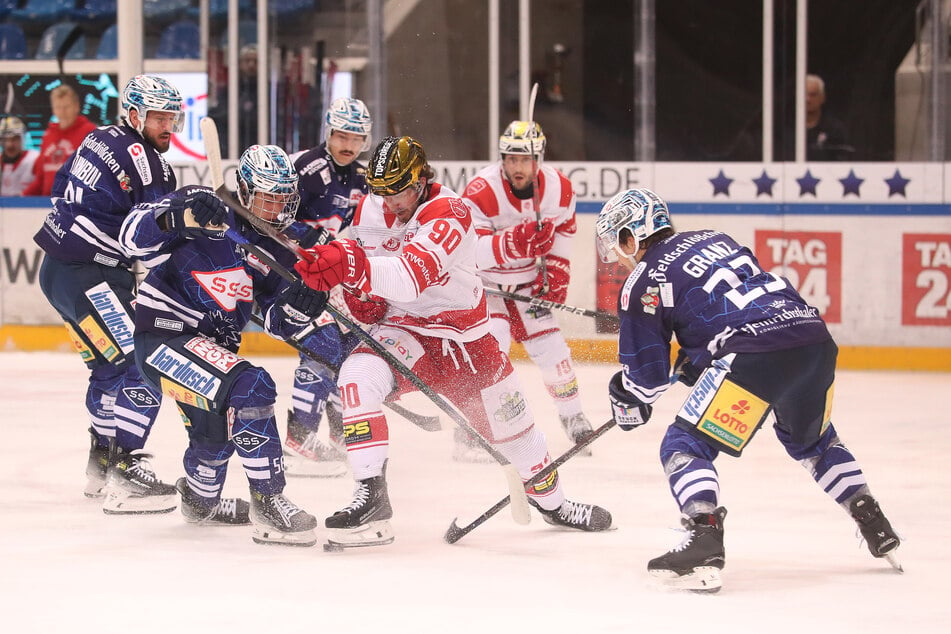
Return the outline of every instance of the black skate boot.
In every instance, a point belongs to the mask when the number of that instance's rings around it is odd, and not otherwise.
[[[250,519],[254,527],[252,538],[256,544],[273,544],[310,547],[316,544],[314,529],[317,524],[316,518],[297,506],[282,494],[264,495],[251,489]]]
[[[194,492],[188,483],[185,477],[177,479],[176,488],[181,495],[181,510],[186,522],[203,526],[230,526],[247,525],[251,523],[249,515],[249,502],[239,498],[221,498],[215,505],[209,505],[207,500]]]
[[[903,571],[895,556],[895,552],[900,544],[900,540],[881,510],[878,503],[871,495],[864,494],[851,501],[850,512],[856,522],[870,552],[875,558],[886,558],[892,566],[898,570]]]
[[[109,457],[109,452],[108,447],[103,447],[99,446],[98,437],[90,427],[90,449],[86,469],[87,483],[84,491],[84,495],[89,498],[102,498],[104,494],[102,489],[104,488],[106,480]]]
[[[384,471],[382,475],[357,481],[352,501],[348,506],[326,518],[325,525],[331,532],[328,542],[328,549],[383,545],[391,543],[395,540],[389,521],[393,514],[388,495]]]
[[[529,501],[542,515],[545,522],[551,525],[592,532],[596,532],[608,530],[612,527],[612,517],[609,511],[599,506],[586,504],[565,500],[559,508],[554,510],[545,510],[533,499],[529,497]]]
[[[720,571],[724,566],[725,560],[723,520],[727,510],[721,506],[712,513],[702,513],[681,520],[687,534],[681,544],[665,554],[648,562],[648,573],[665,586],[699,592],[718,592],[721,587]]]
[[[347,473],[347,460],[345,452],[330,444],[325,443],[318,439],[317,432],[309,429],[297,420],[293,410],[288,410],[287,435],[284,448],[284,463],[287,476],[312,477],[340,477]]]
[[[151,455],[137,450],[130,453],[117,446],[112,439],[110,446],[106,481],[103,491],[104,495],[103,510],[105,514],[150,514],[171,512],[176,508],[178,495],[175,487],[159,480],[149,463]]]
[[[569,417],[560,417],[561,424],[564,429],[567,436],[572,442],[576,444],[582,441],[593,432],[593,428],[584,413],[580,413]],[[592,456],[591,447],[587,447],[577,453],[578,456]]]

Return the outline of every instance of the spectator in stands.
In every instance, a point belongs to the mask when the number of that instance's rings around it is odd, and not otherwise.
[[[840,120],[822,111],[826,99],[825,86],[823,79],[817,75],[809,74],[806,78],[806,157],[808,161],[838,161],[852,159],[855,151],[847,142],[845,126]]]
[[[257,45],[249,44],[241,48],[239,55],[238,120],[237,119],[238,131],[239,152],[258,143],[257,80],[258,67],[257,58]],[[228,147],[228,86],[226,82],[217,93],[216,106],[209,111],[209,116],[215,119],[219,129],[223,153],[227,155]]]
[[[26,128],[21,118],[10,116],[0,120],[0,144],[2,144],[2,159],[0,159],[0,196],[20,196],[26,186],[34,180],[33,167],[38,154],[35,150],[24,149],[23,143],[26,132]]]
[[[56,121],[50,124],[43,136],[40,152],[33,169],[35,180],[23,190],[23,196],[50,196],[56,173],[69,156],[77,149],[87,134],[97,127],[80,112],[80,101],[78,93],[70,86],[63,84],[53,89],[50,95],[50,102]]]

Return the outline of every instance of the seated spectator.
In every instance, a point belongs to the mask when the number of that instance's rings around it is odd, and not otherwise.
[[[854,158],[854,148],[847,143],[845,125],[835,117],[823,112],[823,107],[826,98],[824,82],[818,75],[810,74],[806,78],[806,157],[808,161],[834,161],[849,160]]]
[[[2,144],[2,160],[0,160],[0,196],[20,196],[26,186],[34,180],[33,168],[38,155],[37,151],[25,149],[23,145],[26,129],[22,120],[18,117],[10,116],[0,120],[0,144]]]
[[[70,86],[64,84],[55,88],[50,94],[50,100],[53,113],[57,121],[50,124],[42,139],[40,152],[33,169],[35,180],[23,190],[23,196],[50,196],[56,173],[69,156],[77,149],[87,134],[97,127],[80,112],[80,102],[78,93]]]

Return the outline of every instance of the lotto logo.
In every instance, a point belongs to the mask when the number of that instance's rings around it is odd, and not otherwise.
[[[735,415],[741,415],[747,413],[751,408],[750,404],[746,400],[742,400],[737,403],[731,405],[731,409]]]

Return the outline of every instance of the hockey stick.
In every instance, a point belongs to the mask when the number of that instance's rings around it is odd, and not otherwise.
[[[474,438],[483,449],[502,465],[510,491],[516,501],[512,505],[512,515],[517,523],[526,524],[530,522],[531,514],[520,476],[513,465],[482,437],[455,408],[425,383],[370,334],[330,304],[325,309],[339,323],[351,330],[394,369],[431,400],[455,422]],[[223,184],[216,188],[216,193],[225,204],[262,233],[302,259],[313,262],[313,256],[268,223],[264,222],[247,209]],[[299,279],[296,274],[289,271],[266,252],[243,237],[239,232],[229,228],[227,233],[239,246],[269,266],[288,281],[295,282]],[[213,119],[206,117],[200,123],[206,152],[213,175],[220,174],[220,150],[217,127]]]
[[[604,434],[616,424],[613,419],[602,425],[548,465],[524,483],[526,490],[545,479],[557,469]],[[470,523],[462,527],[458,526],[455,517],[444,536],[445,541],[450,544],[457,543],[460,539],[480,526],[510,503],[510,498],[507,496],[488,509]]]
[[[427,416],[416,413],[398,404],[385,402],[385,406],[425,431],[433,432],[441,430],[440,420],[438,416]],[[305,356],[329,368],[333,368],[333,364],[315,352],[306,347],[295,337],[289,337],[283,341]],[[263,329],[265,324],[263,319],[258,314],[251,314],[251,321]]]
[[[531,128],[529,135],[530,150],[533,163],[535,162],[534,139],[534,109],[539,85],[536,81],[532,88],[529,101],[528,118]],[[540,232],[543,227],[540,209],[540,198],[537,185],[537,170],[533,169],[531,178],[532,192],[532,204],[536,217],[536,231]],[[549,289],[547,273],[547,264],[544,256],[538,256],[535,261],[542,283],[539,291],[539,295],[543,295],[547,293]],[[540,168],[540,164],[535,165]]]
[[[619,319],[617,315],[613,313],[605,311],[586,309],[569,305],[558,303],[538,297],[526,296],[499,289],[489,288],[484,288],[485,293],[512,300],[525,302],[540,308],[551,309],[556,309],[582,316],[606,319],[617,321]]]
[[[503,467],[510,493],[517,501],[511,505],[513,518],[518,524],[529,524],[531,516],[528,501],[524,492],[522,480],[515,468],[477,432],[457,410],[425,383],[410,369],[401,362],[371,335],[330,304],[325,309],[337,322],[353,331],[357,336],[398,372],[445,412]],[[245,238],[240,233],[229,227],[225,233],[240,247],[268,266],[286,280],[294,282],[300,279],[262,249]],[[231,193],[222,187],[217,193],[221,199],[239,215],[250,214]]]

